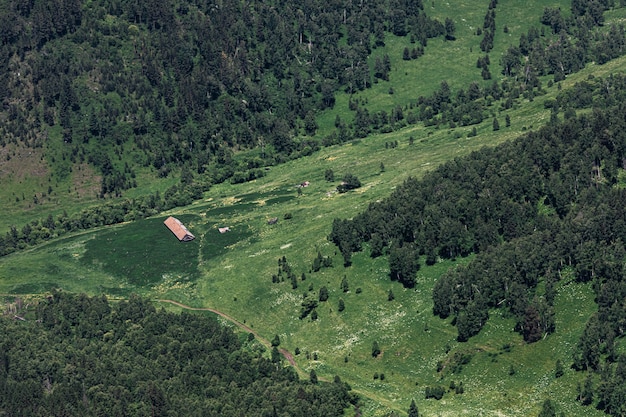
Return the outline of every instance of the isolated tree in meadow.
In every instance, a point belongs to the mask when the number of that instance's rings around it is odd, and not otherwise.
[[[339,299],[338,304],[338,311],[341,312],[345,310],[345,303],[343,299]]]
[[[493,131],[498,131],[500,128],[499,123],[496,117],[495,119],[494,117],[493,122]]]
[[[332,169],[326,169],[325,174],[325,180],[329,182],[335,181],[334,180],[334,173]]]
[[[359,179],[354,175],[350,173],[346,173],[343,178],[342,182],[337,188],[338,192],[343,193],[348,191],[354,189],[361,187],[361,183]]]
[[[415,399],[413,399],[408,410],[408,417],[419,417],[419,413],[418,408],[414,400]]]
[[[372,355],[373,357],[377,357],[380,355],[381,351],[377,341],[374,341],[372,345]]]
[[[324,302],[328,300],[329,296],[329,292],[326,286],[322,286],[319,291],[319,300],[320,302]]]
[[[313,368],[310,372],[309,378],[311,383],[313,384],[317,384],[318,382],[318,378],[314,369]]]
[[[560,359],[557,359],[555,367],[555,378],[559,378],[564,375],[564,370],[562,362]]]
[[[349,290],[349,286],[348,281],[346,276],[344,275],[341,282],[341,288],[344,293],[348,292]]]
[[[554,405],[550,399],[546,399],[543,404],[540,412],[537,417],[556,417],[556,410],[554,406]]]
[[[271,342],[271,345],[274,347],[276,347],[280,345],[280,339],[279,335],[275,335]]]

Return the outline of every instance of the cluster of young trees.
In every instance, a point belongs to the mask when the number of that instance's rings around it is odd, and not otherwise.
[[[480,45],[481,52],[489,53],[493,48],[493,44],[496,28],[495,20],[496,18],[496,12],[497,0],[491,0],[488,7],[488,10],[485,16],[483,24],[483,29],[476,33],[479,35],[483,35]]]
[[[604,24],[603,12],[616,6],[614,2],[593,0],[577,0],[572,2],[571,9],[572,13],[565,16],[561,9],[549,7],[545,8],[541,21],[544,26],[539,30],[533,27],[527,33],[520,36],[519,45],[514,47],[503,61],[504,73],[506,68],[520,77],[526,78],[527,82],[535,83],[538,75],[553,74],[555,81],[560,81],[568,74],[578,71],[587,63],[593,60],[600,64],[624,54],[625,38],[623,27],[613,25],[607,33],[603,34],[595,33],[594,28]],[[553,37],[546,36],[544,27],[549,27]]]
[[[436,283],[433,293],[434,313],[444,318],[453,315],[459,340],[465,340],[478,332],[487,320],[490,308],[505,308],[517,321],[516,328],[530,343],[555,330],[554,313],[555,286],[565,270],[572,270],[577,281],[584,282],[593,281],[598,298],[600,320],[592,321],[577,350],[575,364],[580,369],[598,369],[602,351],[612,358],[610,344],[623,334],[625,280],[623,266],[626,237],[626,193],[618,186],[620,172],[625,169],[626,141],[623,102],[615,102],[624,92],[624,79],[618,76],[605,80],[591,80],[576,88],[585,89],[594,86],[591,95],[597,103],[617,103],[590,113],[552,124],[497,148],[482,150],[444,164],[421,180],[409,179],[386,200],[371,204],[367,210],[350,220],[335,219],[330,237],[348,260],[354,251],[369,247],[371,256],[389,255],[391,279],[400,279],[407,286],[414,286],[416,269],[408,268],[424,256],[426,265],[434,263],[438,257],[451,259],[476,252],[476,259],[445,274]],[[599,327],[592,323],[611,323]],[[537,290],[539,281],[543,283],[542,290]],[[400,272],[407,270],[408,279]]]
[[[252,337],[239,338],[230,328],[221,325],[213,317],[186,313],[175,314],[156,309],[149,301],[133,296],[127,301],[110,304],[105,297],[92,297],[56,292],[36,305],[18,313],[24,321],[6,317],[0,319],[0,409],[8,416],[75,415],[93,416],[104,415],[141,415],[150,416],[183,415],[258,416],[279,415],[302,416],[339,416],[358,399],[337,377],[333,383],[300,381],[293,368],[282,365],[280,355],[268,359],[264,353],[265,348]]]

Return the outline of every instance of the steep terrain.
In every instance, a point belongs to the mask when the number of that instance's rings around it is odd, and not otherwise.
[[[231,23],[242,8],[206,11],[202,6],[178,4],[173,15],[153,15],[124,4],[92,3],[81,8],[81,19],[34,41],[18,32],[3,32],[13,71],[35,63],[38,55],[61,54],[53,46],[81,45],[83,53],[118,53],[122,71],[107,75],[104,56],[84,76],[58,81],[62,93],[46,102],[33,79],[20,83],[26,103],[20,103],[15,92],[5,95],[7,139],[2,158],[4,225],[10,230],[2,240],[0,264],[0,293],[34,300],[56,288],[123,299],[134,293],[224,312],[269,340],[276,336],[302,369],[330,381],[337,374],[362,396],[358,413],[383,416],[406,412],[413,398],[423,415],[537,415],[546,400],[566,415],[602,415],[595,407],[619,414],[605,394],[618,392],[622,334],[596,333],[584,324],[598,309],[595,300],[607,276],[593,262],[580,265],[590,278],[582,278],[576,262],[567,261],[549,290],[543,270],[527,289],[523,307],[498,299],[486,302],[488,318],[461,337],[459,323],[468,322],[466,308],[483,289],[476,280],[471,298],[442,299],[452,313],[446,320],[432,292],[449,270],[472,270],[488,245],[515,237],[516,229],[507,227],[478,241],[470,223],[471,238],[460,241],[416,234],[411,245],[397,244],[410,235],[389,237],[397,224],[382,216],[382,224],[371,227],[381,240],[356,227],[360,239],[335,239],[333,220],[358,219],[377,208],[419,221],[419,211],[400,207],[387,197],[407,192],[404,183],[409,176],[443,184],[444,173],[462,176],[451,168],[482,156],[510,152],[511,163],[490,168],[505,184],[517,183],[529,175],[513,157],[523,153],[515,150],[480,151],[551,123],[553,127],[590,112],[592,106],[608,108],[621,101],[618,76],[625,64],[616,51],[623,50],[622,8],[613,8],[593,18],[605,3],[546,4],[538,1],[520,8],[491,1],[483,4],[426,4],[411,13],[433,20],[434,38],[391,23],[412,22],[393,15],[387,7],[340,12],[338,34],[327,33],[329,45],[360,45],[357,35],[371,26],[368,77],[350,62],[355,80],[319,76],[301,73],[321,34],[310,27],[287,43],[300,52],[276,60],[268,48],[255,51],[266,62],[242,77],[245,86],[218,78],[252,60],[251,28],[231,25],[246,40],[236,44],[225,34],[221,66],[209,72],[216,80],[215,94],[195,108],[180,94],[202,65],[203,50],[189,27]],[[580,183],[616,192],[623,184],[619,130],[607,125],[589,165],[581,164]],[[569,214],[570,201],[536,183],[521,195],[508,198],[540,216],[516,230],[523,232]],[[154,43],[169,30],[166,18],[173,18],[180,37],[189,37],[192,76],[177,73],[177,63]],[[528,303],[538,302],[551,291],[552,324],[526,336],[523,317]],[[169,214],[180,218],[198,239],[180,245],[161,223]],[[434,190],[431,203],[449,211],[473,208],[455,196],[446,204],[440,198],[452,189]],[[127,87],[125,74],[150,84],[149,75],[162,77],[141,94]],[[15,4],[15,21],[26,22],[43,7]],[[268,17],[267,24],[282,24],[270,7],[258,5],[247,18]],[[301,12],[305,23],[329,22],[303,6],[292,5],[294,16]],[[264,106],[252,109],[251,90],[269,85]],[[330,90],[300,83],[307,79],[332,80]],[[614,254],[620,240],[610,238],[599,252]],[[559,162],[558,147],[534,150],[540,156],[551,155]],[[589,341],[601,334],[602,346],[578,343],[584,333]],[[128,117],[146,113],[146,131]],[[80,69],[79,53],[69,48],[71,67]],[[80,28],[87,22],[97,23],[96,35]],[[485,58],[489,32],[493,37],[488,64]],[[347,192],[340,182],[357,183],[361,186]],[[254,26],[256,46],[261,45],[261,29]],[[555,187],[557,174],[541,173]],[[495,181],[491,173],[472,185]],[[248,61],[231,61],[247,51]],[[494,221],[513,220],[514,216],[504,215]],[[588,360],[598,348],[598,362]],[[417,181],[416,191],[429,189]],[[608,280],[619,282],[619,272]]]

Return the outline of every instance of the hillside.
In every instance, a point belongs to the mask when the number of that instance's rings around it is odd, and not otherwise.
[[[419,262],[413,285],[402,285],[391,264],[393,245],[383,238],[380,256],[370,257],[373,242],[360,242],[363,252],[332,244],[333,219],[358,219],[372,207],[384,206],[387,213],[403,212],[388,196],[402,194],[407,177],[444,184],[443,172],[474,158],[508,152],[512,162],[519,151],[506,147],[480,151],[549,124],[555,129],[564,120],[572,126],[594,106],[608,108],[617,103],[600,102],[602,87],[608,85],[618,104],[624,59],[612,57],[602,64],[587,63],[558,74],[546,61],[535,82],[516,73],[505,75],[495,55],[508,53],[510,38],[531,33],[531,25],[544,31],[536,45],[567,37],[564,32],[550,34],[554,22],[547,20],[543,2],[522,11],[487,2],[477,6],[464,5],[464,24],[455,21],[455,32],[425,40],[424,53],[416,59],[399,59],[411,36],[384,32],[384,44],[373,48],[369,59],[372,83],[361,91],[345,94],[345,84],[334,95],[334,109],[315,109],[318,133],[311,137],[292,129],[290,138],[310,149],[282,155],[266,144],[257,150],[234,144],[229,162],[209,162],[204,173],[186,167],[185,159],[174,158],[167,173],[136,163],[144,158],[123,151],[113,165],[129,162],[128,178],[135,178],[138,186],[100,196],[99,167],[88,160],[75,164],[69,176],[77,193],[53,201],[37,196],[37,204],[14,193],[25,184],[45,185],[46,171],[33,183],[34,170],[16,162],[50,158],[49,150],[10,143],[5,148],[17,152],[4,166],[19,180],[3,204],[25,210],[2,220],[8,225],[15,224],[2,242],[5,255],[0,260],[0,293],[33,301],[56,288],[125,300],[135,292],[153,299],[171,299],[190,306],[219,309],[269,340],[278,335],[280,346],[292,352],[304,379],[313,370],[324,381],[339,375],[361,398],[356,414],[383,416],[405,413],[414,399],[422,415],[537,415],[546,399],[567,415],[601,415],[599,398],[610,390],[599,381],[614,381],[611,373],[621,361],[621,335],[615,335],[612,355],[601,349],[602,367],[579,361],[577,369],[595,369],[587,373],[571,369],[587,319],[599,310],[594,300],[602,278],[580,279],[575,262],[559,270],[561,278],[553,287],[554,330],[532,344],[514,329],[519,322],[513,311],[489,305],[489,319],[465,341],[458,334],[459,319],[434,317],[433,289],[452,266],[458,271],[489,260],[475,242],[454,253],[436,241],[416,247],[413,258]],[[623,185],[619,153],[603,149],[595,166],[596,184],[612,192]],[[495,7],[498,16],[489,70],[494,78],[485,81],[476,60],[486,55],[479,47],[485,36],[476,31]],[[161,223],[169,214],[179,217],[198,238],[194,241],[178,245]],[[544,217],[566,216],[567,200],[543,200],[535,194],[526,202]],[[589,26],[598,42],[623,18],[624,8],[606,10],[602,27]],[[424,5],[425,14],[444,24],[452,12],[449,5]],[[348,173],[359,178],[362,187],[343,193],[337,188]],[[577,13],[588,20],[587,9],[569,15],[569,5],[562,4],[564,22],[571,26]],[[386,55],[394,56],[390,74],[377,73],[377,58],[383,64]],[[437,75],[424,69],[456,50]],[[545,296],[547,282],[540,276],[530,295]],[[598,57],[600,42],[580,59],[583,63]],[[587,400],[577,385],[595,392],[589,407],[578,404]],[[51,142],[60,138],[59,124],[45,129]],[[605,129],[617,150],[621,130]],[[230,178],[219,182],[215,170],[230,167]],[[442,389],[446,392],[440,401],[425,397]],[[139,19],[138,31],[158,29]],[[111,12],[107,19],[129,15],[126,9]],[[419,74],[425,82],[414,88],[412,82]],[[536,143],[524,136],[514,143]],[[217,228],[226,226],[232,231],[220,235]],[[558,359],[563,375],[555,379]],[[617,198],[601,193],[598,201]],[[454,197],[451,206],[462,206]],[[570,33],[572,43],[581,40]]]

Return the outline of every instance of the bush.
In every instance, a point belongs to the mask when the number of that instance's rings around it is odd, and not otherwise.
[[[444,397],[445,392],[445,388],[441,386],[437,386],[433,387],[426,387],[425,392],[425,397],[426,399],[433,398],[437,400],[439,400]]]

